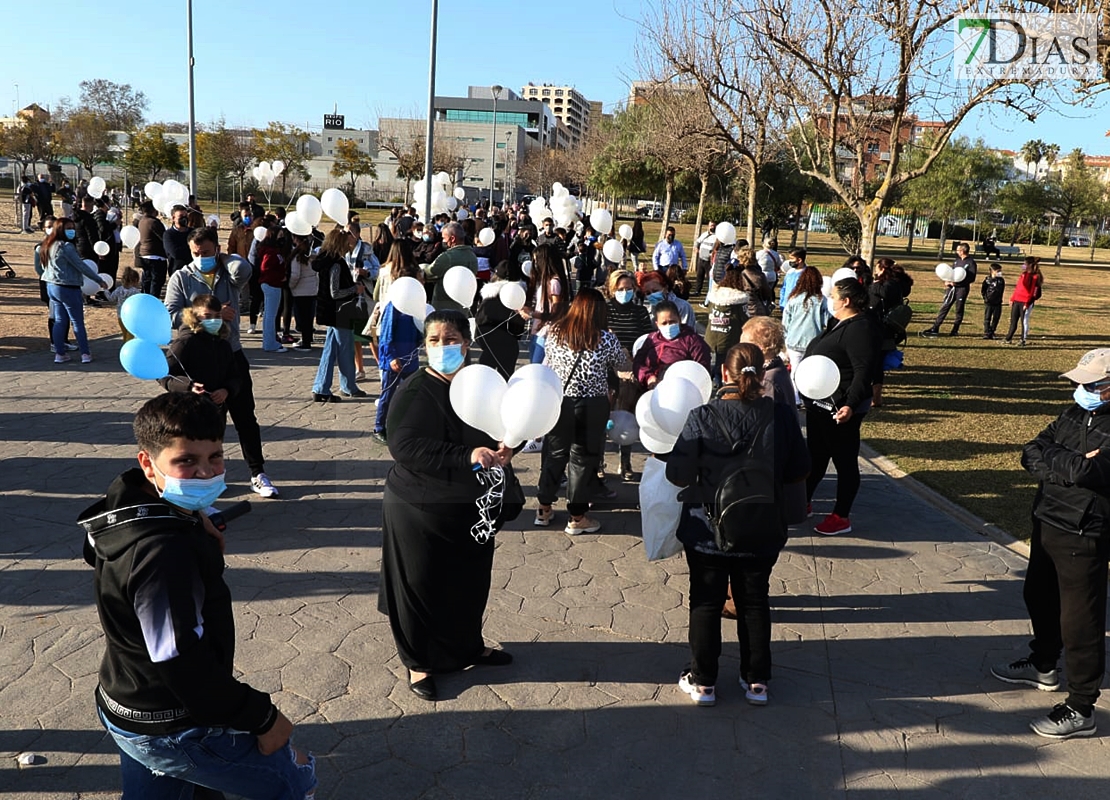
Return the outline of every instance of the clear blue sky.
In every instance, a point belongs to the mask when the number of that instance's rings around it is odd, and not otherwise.
[[[263,126],[271,120],[318,127],[335,102],[351,127],[371,127],[379,116],[423,116],[426,105],[430,0],[399,2],[341,0],[270,0],[247,11],[241,0],[194,0],[197,118],[203,124],[223,116],[230,125]],[[604,101],[607,110],[627,96],[629,82],[637,77],[638,23],[643,0],[563,0],[557,3],[440,2],[437,94],[464,96],[468,85],[501,84],[517,91],[528,81],[573,85],[589,99]],[[58,0],[50,6],[54,18],[64,20],[71,44],[49,45],[50,58],[28,58],[29,38],[14,34],[0,52],[0,114],[10,114],[18,97],[19,104],[53,105],[60,96],[77,97],[79,80],[97,77],[130,84],[148,95],[150,121],[187,121],[184,0],[153,6],[108,6],[83,0]],[[1032,137],[1059,144],[1063,153],[1080,146],[1089,154],[1110,154],[1110,99],[1103,99],[1093,111],[1066,110],[1043,115],[1035,125],[993,113],[973,115],[959,133],[985,139],[988,145],[1015,150]]]

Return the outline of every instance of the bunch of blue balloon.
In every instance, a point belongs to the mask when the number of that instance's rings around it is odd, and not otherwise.
[[[120,309],[121,323],[136,337],[125,343],[120,352],[120,362],[124,369],[133,376],[145,380],[155,380],[165,377],[168,373],[167,361],[161,347],[170,343],[172,332],[171,320],[167,309],[157,297],[147,294],[136,294],[126,299]]]

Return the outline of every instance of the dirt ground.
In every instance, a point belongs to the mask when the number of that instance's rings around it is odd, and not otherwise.
[[[31,352],[41,352],[46,357],[50,351],[47,332],[47,309],[40,299],[39,283],[33,267],[33,249],[41,240],[39,231],[32,235],[20,233],[11,196],[5,190],[6,197],[0,207],[0,248],[4,258],[16,272],[16,278],[8,279],[0,271],[0,358],[16,356]],[[85,307],[85,320],[90,340],[119,334],[115,307],[106,305],[99,307]],[[128,250],[122,255],[127,258]]]

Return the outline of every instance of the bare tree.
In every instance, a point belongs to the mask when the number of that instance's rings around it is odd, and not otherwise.
[[[396,161],[396,176],[405,181],[405,202],[409,203],[411,183],[424,177],[425,161],[425,124],[424,120],[405,118],[379,118],[378,150],[386,152]],[[447,172],[454,179],[469,166],[469,160],[457,143],[436,133],[433,142],[433,172]]]

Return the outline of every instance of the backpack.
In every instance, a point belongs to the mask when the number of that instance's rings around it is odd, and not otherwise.
[[[894,340],[896,345],[905,339],[908,326],[912,318],[912,308],[908,303],[902,302],[885,313],[882,320],[885,327]]]
[[[782,527],[782,519],[775,495],[774,453],[767,453],[764,444],[766,425],[757,426],[750,446],[741,450],[730,434],[727,421],[716,405],[708,404],[709,408],[717,418],[722,432],[731,449],[730,463],[726,468],[717,487],[713,503],[704,507],[708,524],[719,550],[726,553],[751,551],[760,547],[772,533],[778,534]],[[772,413],[767,425],[774,425]]]

